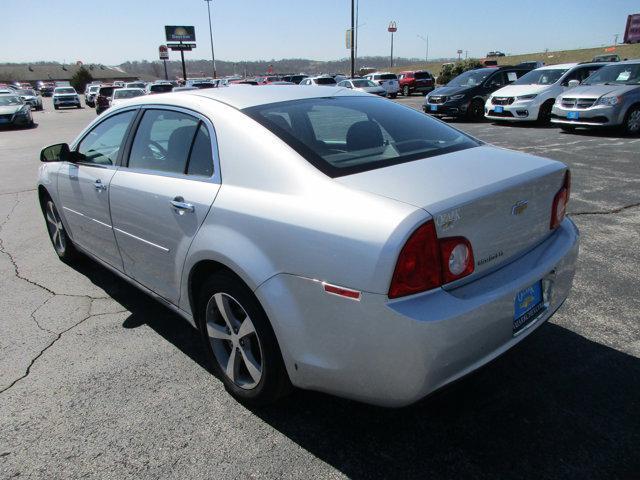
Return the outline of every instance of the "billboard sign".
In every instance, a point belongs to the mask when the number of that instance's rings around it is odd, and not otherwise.
[[[640,43],[640,13],[636,14],[628,15],[624,37],[624,43]]]
[[[165,45],[160,45],[159,48],[159,56],[160,60],[165,60],[169,59],[169,55],[167,46]]]
[[[186,51],[190,51],[194,48],[196,48],[196,44],[190,43],[168,43],[167,46],[170,50],[177,51],[181,50]]]
[[[195,42],[196,39],[195,34],[195,30],[194,26],[165,26],[166,41],[179,42]]]

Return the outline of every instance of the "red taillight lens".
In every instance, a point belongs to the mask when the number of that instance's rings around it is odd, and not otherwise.
[[[429,290],[471,274],[474,270],[474,259],[471,245],[465,237],[454,237],[437,239],[435,223],[431,220],[421,226],[411,235],[402,249],[398,258],[388,294],[389,298],[396,298]]]
[[[410,237],[402,249],[398,258],[388,294],[389,298],[395,298],[421,292],[441,285],[440,256],[434,222],[429,221],[418,228]]]
[[[559,226],[565,217],[570,195],[571,181],[571,175],[569,170],[566,170],[565,176],[562,188],[558,191],[553,200],[550,225],[550,229],[554,229]]]
[[[474,271],[474,259],[472,249],[468,239],[461,237],[451,237],[440,240],[440,246],[442,263],[443,283],[448,283],[468,275]]]

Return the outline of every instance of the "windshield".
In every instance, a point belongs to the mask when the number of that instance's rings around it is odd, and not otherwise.
[[[352,82],[354,87],[357,88],[377,87],[377,85],[373,82],[369,80],[353,80]]]
[[[316,84],[321,85],[332,85],[336,84],[336,81],[332,78],[328,77],[324,78],[325,77],[321,78],[317,78],[315,81]]]
[[[640,63],[635,64],[629,64],[623,65],[617,64],[605,66],[598,70],[584,81],[582,85],[609,84],[616,84],[625,85],[633,84],[637,85],[640,84]]]
[[[376,75],[376,78],[382,80],[397,80],[397,75],[393,74],[382,74],[380,75]]]
[[[74,94],[77,92],[72,88],[56,88],[55,91],[56,94]]]
[[[114,90],[117,90],[118,87],[110,86],[108,87],[101,87],[99,90],[99,95],[103,96],[110,97],[113,95]]]
[[[36,94],[34,90],[26,89],[22,89],[16,91],[17,94],[25,96],[36,96]]]
[[[416,73],[414,75],[416,79],[430,79],[431,77],[431,76],[429,72],[414,72]]]
[[[144,95],[144,91],[140,89],[119,89],[114,92],[114,99],[118,99],[133,98],[139,96]]]
[[[474,140],[460,132],[411,108],[381,99],[368,97],[333,97],[298,100],[251,107],[242,111],[277,135],[319,170],[332,177],[336,177],[420,159],[480,145]]]
[[[456,77],[446,84],[447,87],[471,87],[476,86],[480,84],[492,73],[496,71],[495,69],[481,69],[477,70],[473,70],[465,72]]]
[[[126,84],[126,87],[129,88],[144,88],[145,84],[141,82],[133,82],[135,83],[130,83]]]
[[[21,105],[23,104],[22,100],[18,97],[13,95],[0,95],[0,106],[14,106]]]
[[[546,69],[542,70],[534,70],[529,72],[513,83],[513,85],[550,85],[556,83],[568,69]]]

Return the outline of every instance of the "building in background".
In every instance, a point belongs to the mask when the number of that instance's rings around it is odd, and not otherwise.
[[[104,82],[112,82],[117,80],[124,81],[131,81],[139,79],[136,75],[132,75],[118,67],[109,67],[98,64],[89,64],[85,65],[79,64],[54,64],[42,65],[16,64],[0,65],[0,82],[26,82],[34,84],[38,81],[48,82],[61,81],[69,81],[77,71],[83,66],[87,69],[92,76],[94,80]]]

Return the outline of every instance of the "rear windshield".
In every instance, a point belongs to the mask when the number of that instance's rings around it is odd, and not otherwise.
[[[114,98],[121,99],[129,98],[133,98],[139,96],[144,95],[144,91],[141,89],[119,89],[114,92]]]
[[[569,69],[540,69],[528,72],[512,84],[516,85],[550,85],[556,83]]]
[[[242,111],[273,132],[322,172],[332,177],[337,177],[388,166],[478,146],[478,142],[458,131],[413,109],[375,97],[326,97],[291,101],[251,107]]]
[[[327,77],[325,78],[317,78],[315,81],[316,84],[321,85],[331,85],[336,84],[336,82],[333,78]]]
[[[397,76],[394,74],[380,74],[382,75],[378,75],[375,77],[381,80],[388,80],[397,79]]]
[[[173,87],[173,85],[169,84],[156,84],[158,85],[153,85],[150,87],[150,91],[158,93],[163,93],[172,91]]]
[[[99,90],[99,94],[103,96],[111,97],[113,94],[114,90],[118,88],[119,87],[115,87],[111,86],[109,87],[101,87]]]
[[[55,91],[56,94],[74,94],[77,92],[72,88],[56,88]]]
[[[415,74],[415,78],[418,79],[429,79],[431,78],[431,74],[428,72],[416,72]]]

